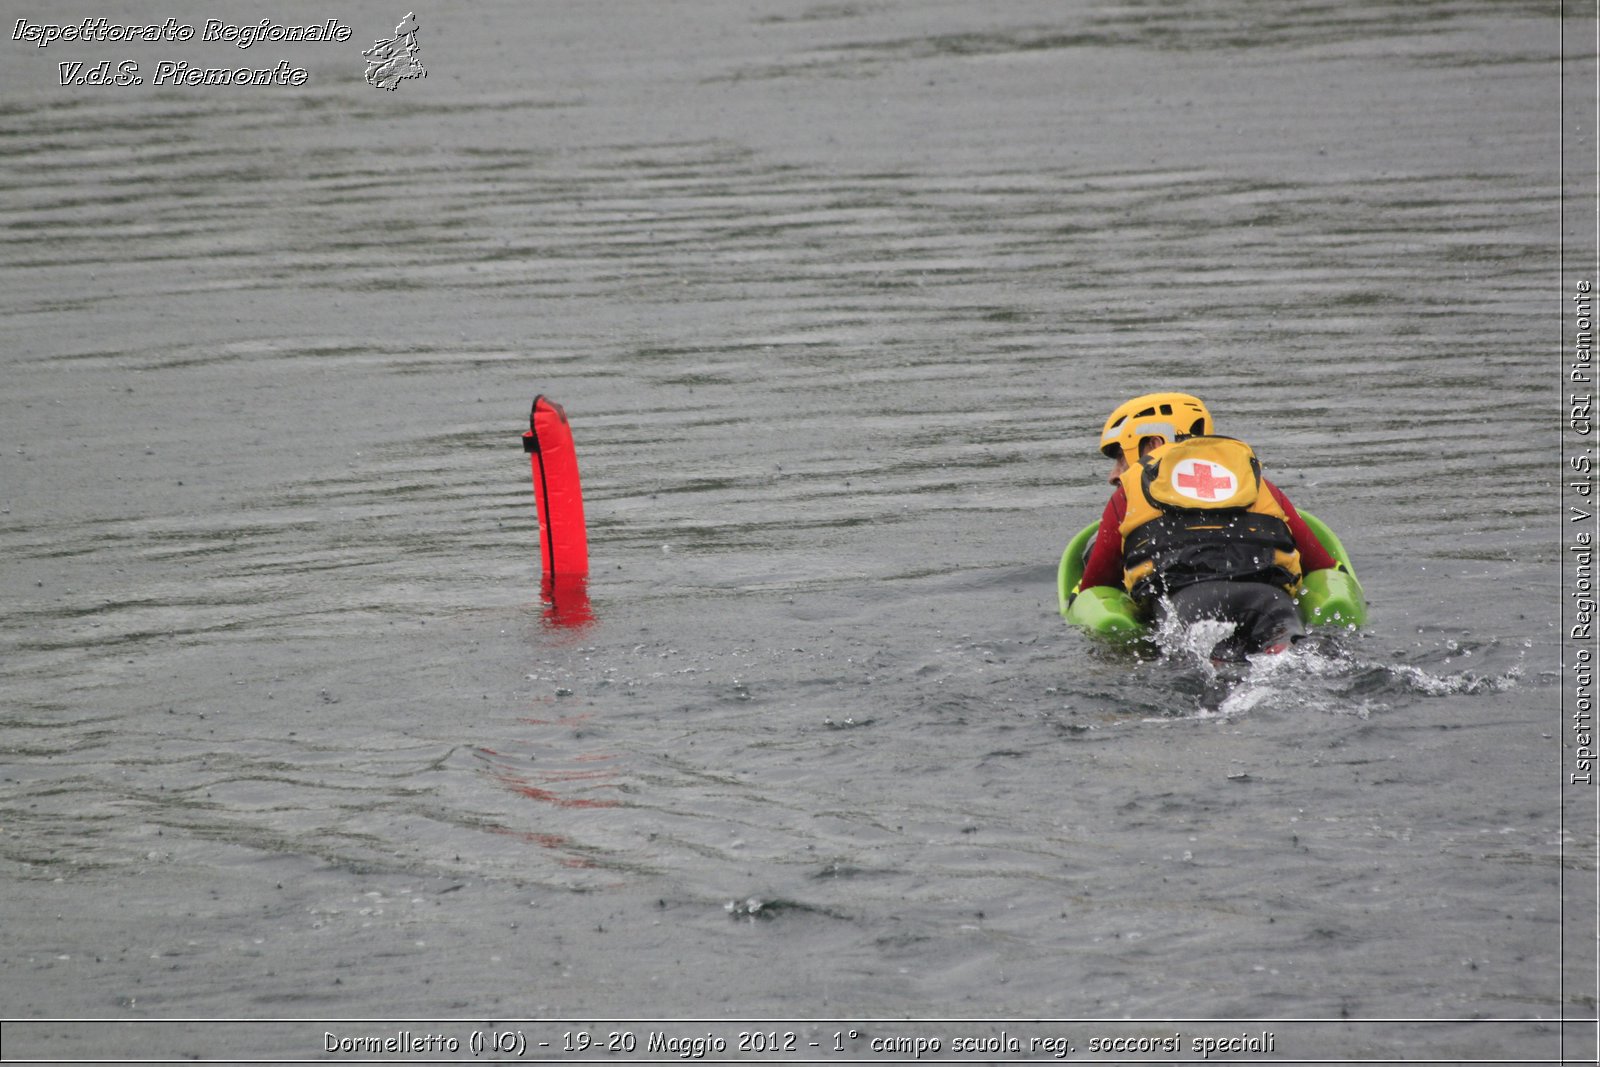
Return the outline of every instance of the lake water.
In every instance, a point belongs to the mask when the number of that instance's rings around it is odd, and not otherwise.
[[[804,1056],[895,1058],[912,1041],[979,1036],[994,1059],[1052,1056],[1029,1039],[1072,1040],[1075,1059],[1138,1059],[1093,1038],[1191,1039],[1273,1034],[1275,1058],[1594,1061],[1595,789],[1571,786],[1562,491],[1569,289],[1593,258],[1593,22],[1533,3],[940,3],[443,4],[418,12],[421,76],[375,90],[360,55],[406,12],[367,0],[338,6],[349,42],[3,43],[5,390],[1,393],[0,872],[5,894],[0,1007],[9,1057],[340,1057],[323,1042],[503,1021],[542,1057],[599,1055],[567,1035],[638,1035],[794,1031]],[[1177,648],[1161,658],[1100,650],[1056,615],[1055,560],[1108,493],[1096,436],[1113,405],[1156,387],[1197,392],[1294,500],[1339,530],[1372,601],[1370,626],[1254,668],[1218,702],[1208,666]],[[566,406],[584,478],[592,566],[587,620],[542,603],[529,469],[518,439],[538,392]],[[301,86],[61,85],[59,62],[101,60],[304,67]],[[330,10],[286,1],[273,6],[167,4],[178,23],[322,22]],[[63,23],[91,14],[37,3],[10,16]],[[156,8],[110,4],[92,14],[148,23]]]

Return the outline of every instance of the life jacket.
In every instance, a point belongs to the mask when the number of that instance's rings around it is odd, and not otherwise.
[[[1126,511],[1121,527],[1125,587],[1134,600],[1144,603],[1199,582],[1217,580],[1266,583],[1294,592],[1301,578],[1300,559],[1283,509],[1263,482],[1258,461],[1247,443],[1228,437],[1209,435],[1191,437],[1157,448],[1120,477],[1126,498]]]

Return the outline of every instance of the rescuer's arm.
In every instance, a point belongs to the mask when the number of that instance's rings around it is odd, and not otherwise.
[[[1267,486],[1284,513],[1300,559],[1303,573],[1338,567],[1338,563],[1323,545],[1320,540],[1305,522],[1288,498],[1280,489],[1268,481]]]
[[[1098,533],[1089,553],[1079,585],[1082,590],[1102,585],[1123,589],[1122,545],[1120,526],[1126,512],[1126,499],[1122,487],[1118,486],[1108,501],[1100,522]]]

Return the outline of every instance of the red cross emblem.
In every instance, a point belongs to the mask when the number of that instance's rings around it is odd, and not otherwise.
[[[1218,492],[1231,495],[1236,483],[1233,474],[1224,467],[1203,461],[1187,460],[1180,463],[1174,472],[1173,483],[1180,493],[1194,499],[1210,501],[1218,499]]]

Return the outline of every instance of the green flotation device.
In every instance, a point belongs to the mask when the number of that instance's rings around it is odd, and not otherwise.
[[[1058,568],[1059,611],[1068,622],[1095,635],[1117,639],[1131,639],[1145,635],[1148,622],[1124,589],[1101,586],[1075,592],[1083,571],[1084,562],[1098,532],[1098,520],[1083,528],[1067,545]],[[1301,509],[1299,515],[1341,567],[1314,571],[1304,577],[1296,602],[1302,621],[1308,625],[1336,625],[1355,628],[1366,624],[1367,601],[1341,540],[1319,519]]]

